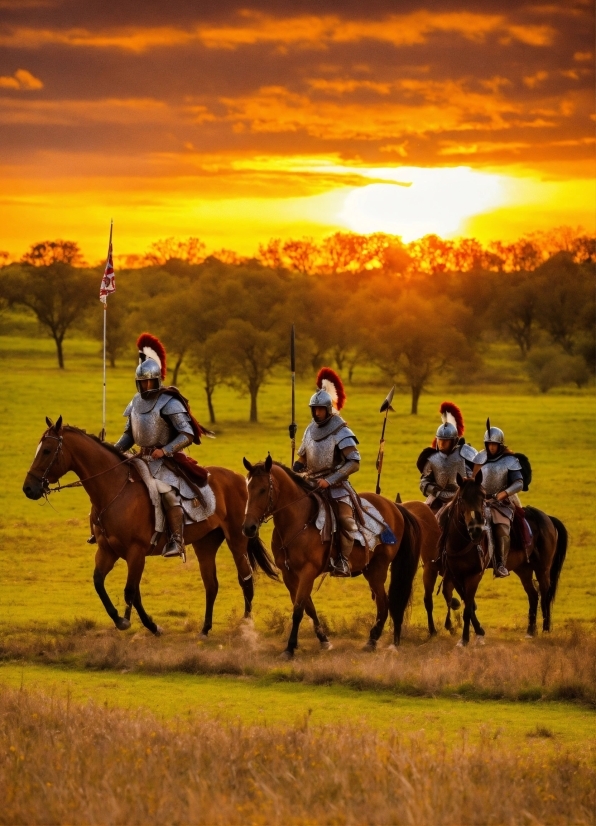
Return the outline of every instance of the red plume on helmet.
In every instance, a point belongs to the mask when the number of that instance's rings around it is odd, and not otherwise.
[[[334,407],[339,411],[343,409],[346,399],[346,393],[341,379],[337,373],[332,369],[328,367],[322,367],[318,373],[316,383],[318,388],[327,391],[332,398]]]
[[[147,332],[143,332],[137,340],[137,346],[139,350],[139,359],[141,363],[146,358],[151,358],[159,364],[161,369],[161,380],[165,379],[166,373],[166,352],[164,347],[158,338]]]
[[[465,431],[465,427],[462,413],[460,408],[454,403],[450,401],[443,401],[439,410],[443,422],[451,422],[457,429],[458,437],[461,437]]]

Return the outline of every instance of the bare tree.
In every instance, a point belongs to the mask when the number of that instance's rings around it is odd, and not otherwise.
[[[46,241],[40,242],[31,246],[28,252],[23,255],[21,263],[37,267],[48,267],[53,264],[67,264],[77,268],[85,265],[83,257],[78,244],[73,241],[57,240],[55,241]]]

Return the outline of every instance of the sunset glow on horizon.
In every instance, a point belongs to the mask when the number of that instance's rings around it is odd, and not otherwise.
[[[432,232],[448,238],[471,234],[481,241],[512,240],[533,231],[568,225],[596,232],[594,148],[592,5],[586,1],[546,5],[485,2],[456,5],[445,0],[423,7],[412,0],[399,5],[375,0],[366,6],[349,2],[299,3],[259,2],[246,9],[231,2],[200,12],[182,0],[163,6],[126,0],[106,18],[104,6],[94,0],[81,6],[72,0],[20,2],[1,3],[0,97],[2,198],[1,249],[18,258],[33,242],[60,237],[76,240],[91,263],[105,255],[106,228],[114,217],[116,254],[139,254],[157,238],[199,236],[211,251],[224,247],[248,256],[271,237],[322,237],[336,231],[393,233],[408,241]]]

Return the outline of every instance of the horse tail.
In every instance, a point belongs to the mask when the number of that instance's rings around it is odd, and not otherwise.
[[[267,550],[263,542],[259,536],[255,536],[248,540],[247,551],[250,564],[253,569],[258,568],[264,572],[270,579],[279,580],[278,573],[274,562]]]
[[[556,594],[559,579],[566,556],[568,544],[568,532],[564,524],[557,518],[553,516],[549,516],[557,532],[557,544],[550,571],[550,586],[548,596],[550,604],[554,601]]]
[[[402,506],[392,502],[395,508],[400,512],[404,520],[404,533],[397,553],[391,564],[391,572],[388,596],[389,600],[389,610],[394,626],[395,643],[399,643],[404,615],[412,600],[413,594],[413,582],[419,563],[421,547],[421,531],[418,521]]]

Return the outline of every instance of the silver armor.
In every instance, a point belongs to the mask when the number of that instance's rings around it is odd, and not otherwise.
[[[150,393],[143,396],[137,393],[125,410],[123,415],[129,418],[123,435],[116,445],[120,450],[126,450],[134,444],[144,448],[152,448],[161,447],[166,455],[171,457],[174,453],[192,443],[194,436],[189,414],[180,400],[166,393]]]
[[[504,432],[500,429],[495,427],[489,427],[486,431],[484,435],[484,443],[494,443],[503,445],[505,442]]]
[[[319,389],[311,398],[309,404],[309,408],[318,407],[322,407],[326,408],[328,415],[331,416],[333,412],[333,401],[331,396],[325,389]]]
[[[324,424],[320,425],[313,421],[306,428],[298,453],[299,458],[307,467],[307,474],[312,478],[317,479],[324,478],[332,487],[332,496],[338,500],[350,495],[345,487],[348,483],[346,478],[359,469],[360,456],[357,446],[358,442],[354,434],[340,416],[336,414],[330,417]],[[351,448],[347,456],[342,452],[347,448]]]
[[[445,454],[439,451],[431,455],[427,461],[420,480],[420,488],[424,496],[438,497],[443,501],[449,501],[457,493],[457,475],[460,474],[464,478],[470,478],[472,474],[472,467],[467,463],[473,463],[477,454],[475,449],[468,443],[455,448],[451,453]]]
[[[161,367],[153,358],[146,358],[140,362],[136,369],[135,377],[137,388],[141,392],[140,381],[147,380],[152,380],[157,381],[157,388],[161,387]]]
[[[458,437],[457,427],[450,422],[446,421],[441,424],[438,428],[436,432],[436,438],[444,440],[456,440]]]
[[[475,464],[481,467],[482,475],[482,483],[488,497],[495,496],[502,491],[506,491],[509,497],[523,490],[523,480],[520,461],[514,455],[507,453],[501,455],[494,459],[487,456],[487,451],[483,450],[475,457]],[[491,428],[491,433],[494,433],[495,428]]]

